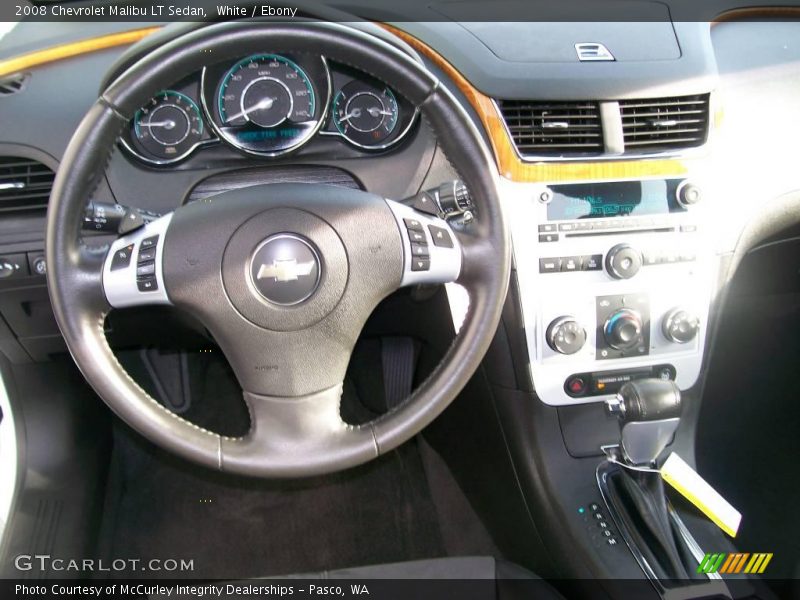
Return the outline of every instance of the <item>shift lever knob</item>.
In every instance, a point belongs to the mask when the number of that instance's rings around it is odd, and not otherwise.
[[[652,465],[664,449],[671,441],[679,423],[681,408],[681,395],[678,386],[672,380],[644,379],[629,382],[622,386],[616,397],[606,402],[607,410],[618,417],[621,427],[621,444],[623,456],[628,463],[634,465]]]
[[[609,412],[616,415],[622,422],[641,421],[648,421],[679,417],[681,410],[681,396],[679,388],[673,380],[649,379],[642,379],[625,383],[620,389],[616,398],[607,402]]]

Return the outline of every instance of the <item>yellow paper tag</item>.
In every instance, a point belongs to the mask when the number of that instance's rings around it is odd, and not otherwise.
[[[673,451],[660,469],[661,476],[664,480],[692,503],[727,534],[732,537],[736,537],[741,520],[741,514],[732,506],[693,469]]]

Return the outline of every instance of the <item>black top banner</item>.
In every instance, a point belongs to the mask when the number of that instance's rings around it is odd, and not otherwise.
[[[711,21],[735,14],[737,18],[797,18],[800,14],[800,1],[782,1],[778,7],[775,0],[463,0],[325,0],[290,2],[277,1],[199,0],[83,0],[6,0],[0,4],[0,21],[71,22],[113,21],[164,23],[184,20],[197,21],[255,18],[287,20],[307,18],[337,21],[367,20],[400,22],[423,21],[565,22],[618,21]]]

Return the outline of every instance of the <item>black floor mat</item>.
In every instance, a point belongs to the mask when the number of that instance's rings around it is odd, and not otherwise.
[[[407,444],[383,458],[343,473],[300,481],[261,481],[236,478],[208,471],[167,456],[126,430],[117,436],[113,460],[115,491],[110,492],[106,515],[105,554],[110,558],[166,558],[194,560],[194,573],[118,573],[114,575],[221,578],[245,578],[441,556],[445,551],[416,441]]]
[[[101,543],[101,555],[109,559],[124,558],[193,560],[194,571],[181,573],[117,572],[114,576],[210,578],[242,578],[315,571],[458,554],[497,555],[496,547],[442,460],[421,439],[412,440],[391,453],[358,468],[323,477],[291,481],[262,481],[229,476],[201,468],[162,452],[117,421],[115,427],[114,448]],[[184,376],[191,391],[191,408],[181,415],[200,425],[228,435],[243,435],[249,427],[237,383],[223,358],[214,352],[191,355]],[[350,423],[370,421],[385,409],[380,339],[360,340],[348,370],[342,404],[342,417]],[[146,388],[158,391],[140,353],[134,352],[120,356]],[[157,365],[167,378],[166,387],[178,376],[169,369],[173,362]]]

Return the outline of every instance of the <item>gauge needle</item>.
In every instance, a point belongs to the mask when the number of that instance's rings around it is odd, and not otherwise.
[[[151,121],[147,123],[147,127],[162,127],[168,130],[173,129],[176,125],[175,121],[171,120],[164,120],[166,121],[156,122]]]
[[[367,110],[370,115],[370,116],[375,117],[382,115],[390,116],[393,114],[392,113],[388,111],[382,110],[376,107],[371,107],[367,109]]]
[[[245,117],[252,112],[259,110],[267,110],[271,108],[277,99],[273,97],[266,97],[261,100],[257,103],[250,107],[245,109],[234,115],[228,118],[227,121],[230,122],[239,118]]]
[[[361,109],[359,108],[355,108],[349,113],[340,119],[341,123],[349,120],[352,118],[359,118],[361,115]]]

